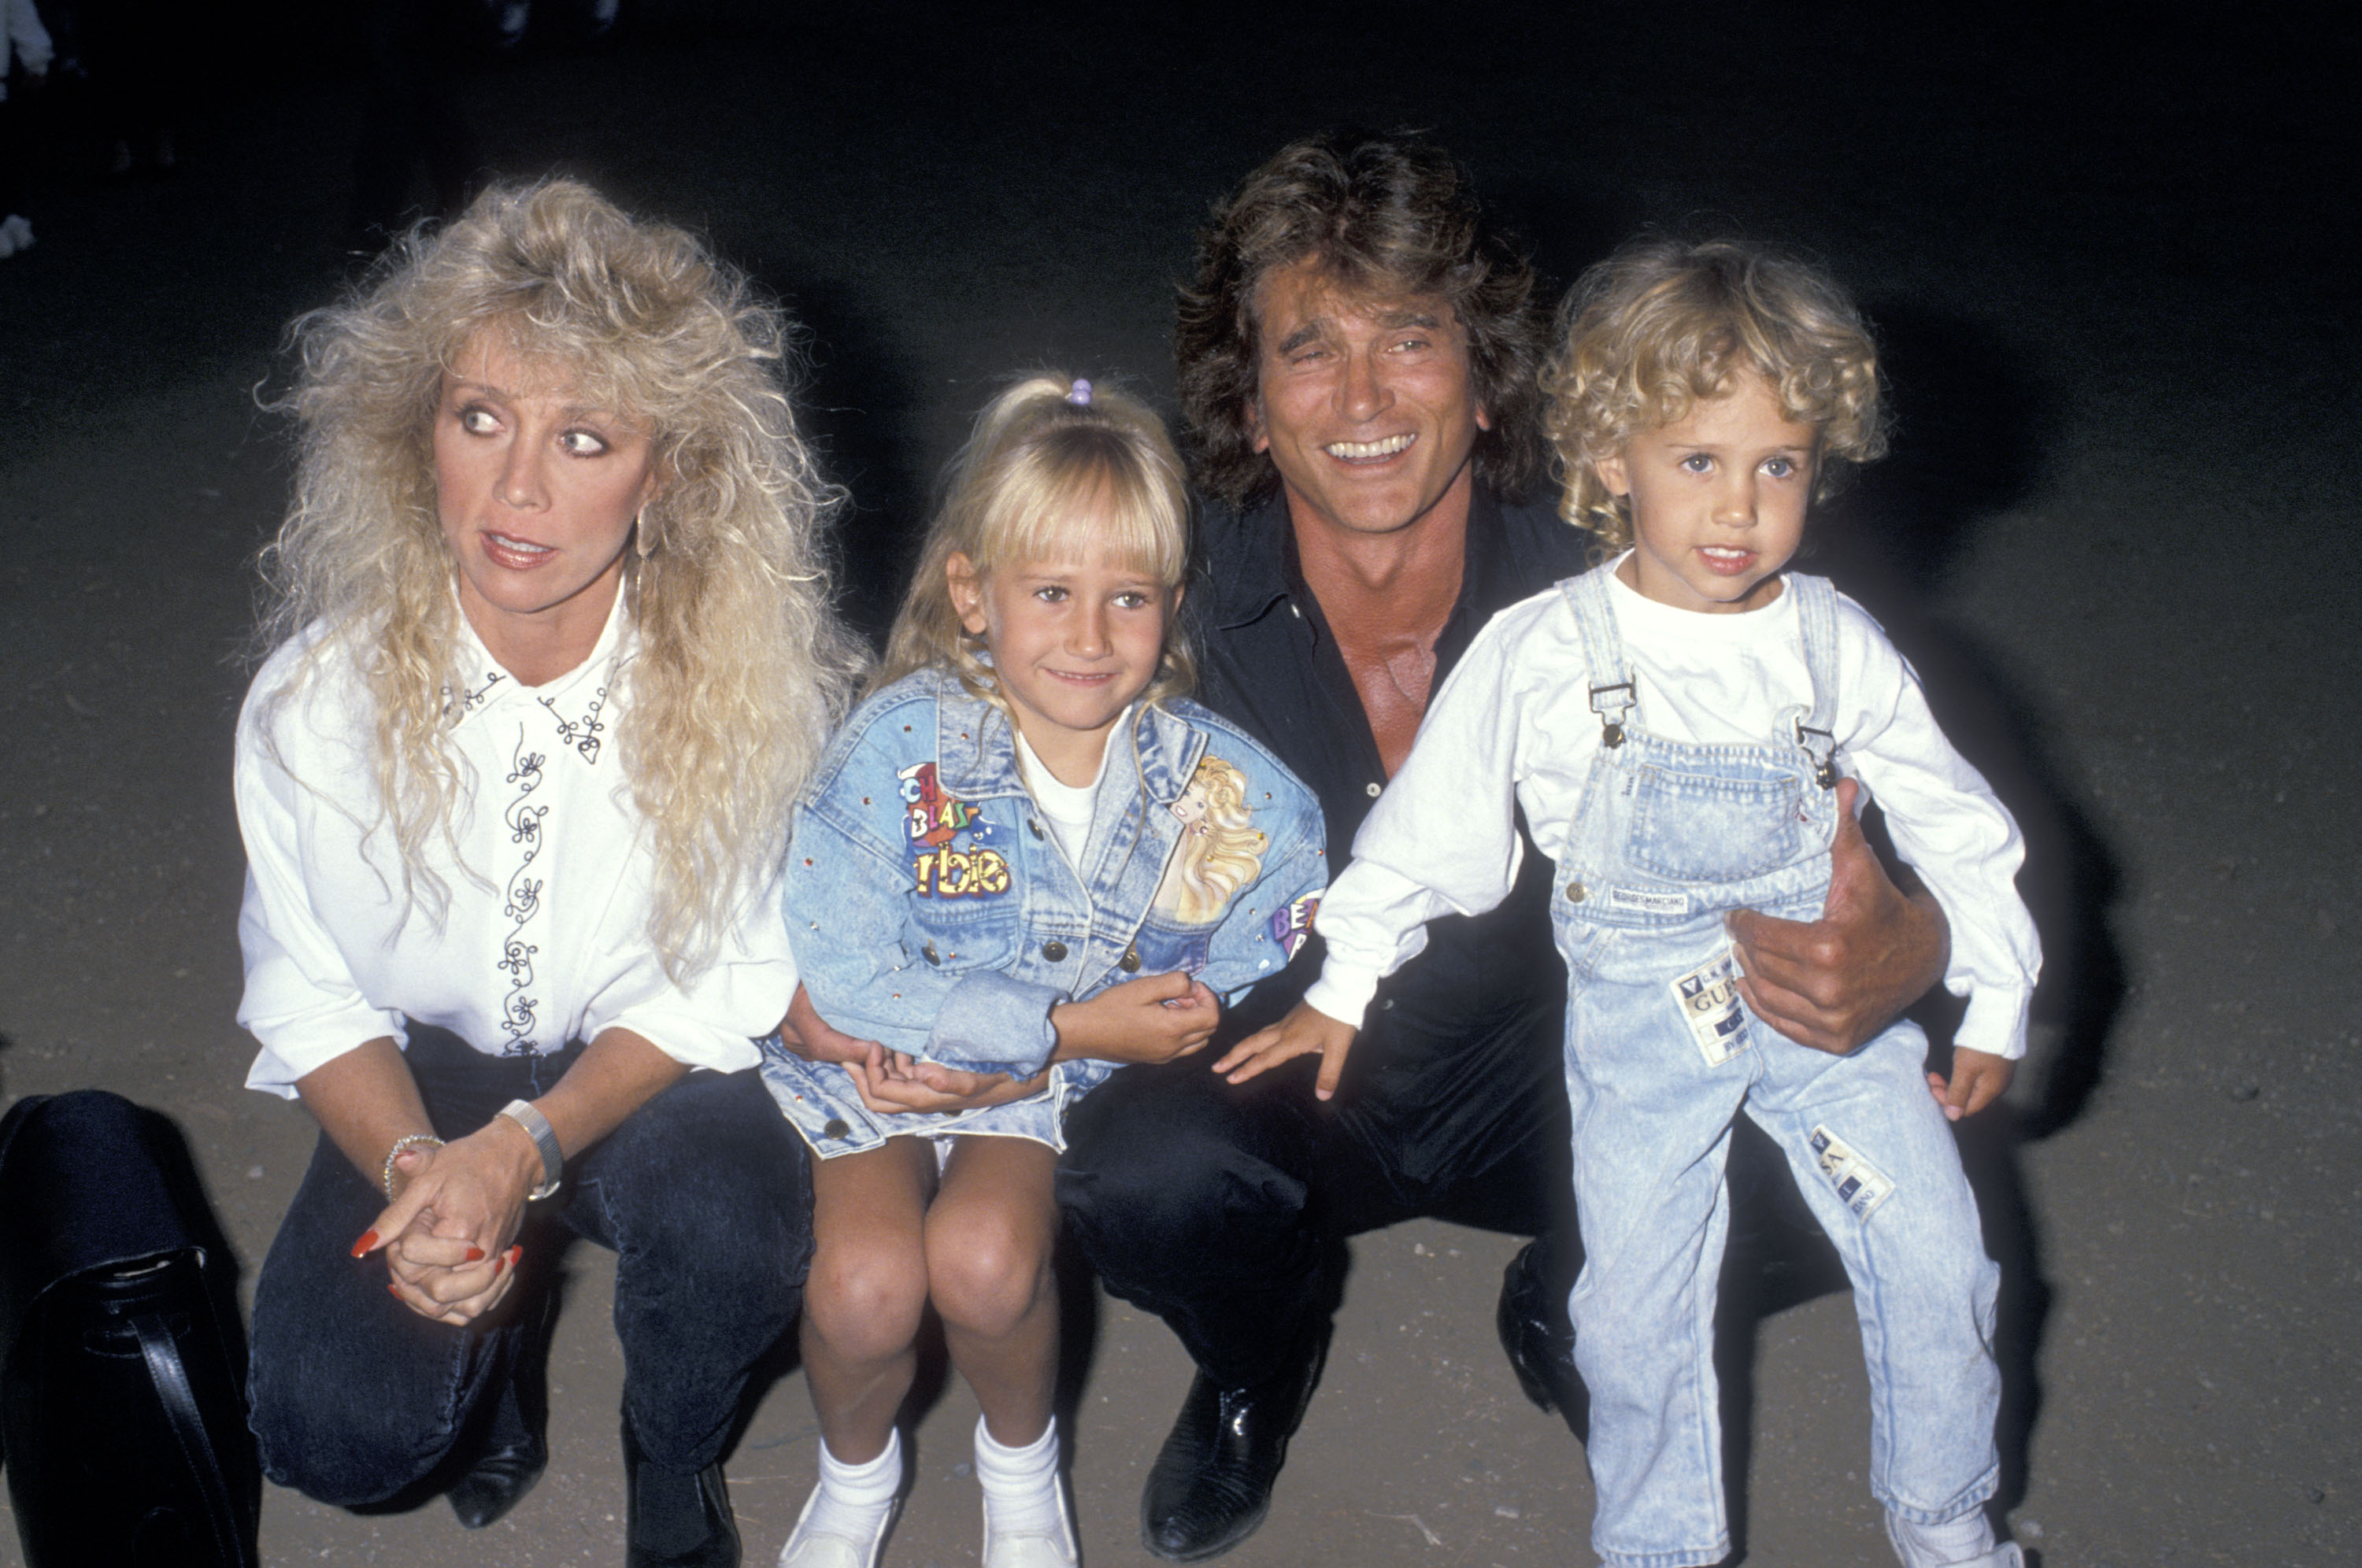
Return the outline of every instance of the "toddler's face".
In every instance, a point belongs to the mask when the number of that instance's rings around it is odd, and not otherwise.
[[[1760,375],[1745,371],[1725,395],[1695,404],[1684,419],[1636,435],[1619,456],[1596,463],[1597,477],[1611,492],[1628,497],[1636,549],[1620,571],[1626,583],[1657,602],[1704,613],[1739,613],[1770,604],[1778,595],[1774,579],[1800,545],[1812,492],[1818,438],[1816,426],[1786,419],[1772,387]]]
[[[1162,658],[1166,625],[1178,596],[1146,571],[1107,558],[1015,562],[982,574],[965,555],[954,554],[949,567],[951,596],[967,631],[984,638],[1016,723],[1035,753],[1063,783],[1084,786],[1096,778],[1108,731],[1154,678]]]

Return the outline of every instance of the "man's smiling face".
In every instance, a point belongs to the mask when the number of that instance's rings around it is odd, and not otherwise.
[[[1470,459],[1477,436],[1491,424],[1474,392],[1464,333],[1448,301],[1439,295],[1364,296],[1341,288],[1315,258],[1274,271],[1259,287],[1256,304],[1259,340],[1258,392],[1253,411],[1255,450],[1269,452],[1282,478],[1294,520],[1357,534],[1394,533],[1424,518],[1453,489],[1470,484]]]

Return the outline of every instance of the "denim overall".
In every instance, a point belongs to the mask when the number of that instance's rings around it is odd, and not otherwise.
[[[1999,1270],[1983,1253],[1976,1209],[1947,1122],[1926,1089],[1922,1032],[1902,1021],[1842,1058],[1789,1042],[1738,1000],[1725,914],[1740,907],[1807,921],[1822,911],[1836,827],[1835,593],[1825,579],[1790,574],[1815,705],[1781,712],[1760,745],[1692,744],[1659,739],[1634,723],[1638,702],[1602,569],[1562,584],[1582,635],[1603,737],[1551,896],[1555,933],[1570,974],[1565,1054],[1578,1212],[1586,1261],[1570,1298],[1577,1364],[1593,1397],[1589,1460],[1596,1489],[1594,1548],[1616,1568],[1686,1568],[1720,1562],[1729,1551],[1713,1346],[1716,1281],[1728,1223],[1724,1172],[1732,1119],[1743,1110],[1779,1143],[1852,1281],[1872,1397],[1871,1487],[1883,1507],[1910,1519],[1936,1524],[1970,1511],[1995,1489],[1998,1375],[1990,1350]]]

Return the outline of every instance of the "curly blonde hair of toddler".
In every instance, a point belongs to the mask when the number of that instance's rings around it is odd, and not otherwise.
[[[1875,344],[1853,300],[1825,269],[1770,248],[1732,238],[1693,243],[1652,236],[1628,243],[1583,274],[1561,308],[1553,351],[1542,375],[1545,427],[1562,480],[1560,514],[1615,551],[1633,544],[1628,499],[1611,492],[1596,472],[1597,462],[1617,456],[1636,435],[1686,418],[1695,404],[1728,394],[1740,375],[1759,375],[1778,397],[1784,417],[1819,431],[1814,496],[1825,499],[1850,469],[1884,455],[1889,429]]]

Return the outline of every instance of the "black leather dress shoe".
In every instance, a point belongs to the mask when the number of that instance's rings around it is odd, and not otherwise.
[[[627,1487],[627,1568],[740,1568],[743,1549],[719,1462],[689,1477],[646,1463],[626,1416],[623,1430]]]
[[[1524,1393],[1540,1410],[1558,1412],[1579,1441],[1587,1441],[1589,1396],[1573,1360],[1574,1335],[1567,1315],[1568,1285],[1561,1282],[1560,1270],[1553,1266],[1553,1248],[1539,1238],[1521,1250],[1505,1270],[1503,1287],[1496,1309],[1496,1332]]]
[[[1223,1388],[1200,1371],[1149,1475],[1142,1500],[1142,1544],[1151,1554],[1169,1562],[1194,1562],[1224,1553],[1254,1531],[1267,1512],[1272,1486],[1284,1461],[1287,1441],[1301,1421],[1319,1377],[1328,1342],[1327,1324],[1281,1371],[1264,1382],[1243,1388]]]
[[[532,1438],[489,1451],[445,1495],[462,1527],[479,1530],[500,1519],[534,1487],[546,1465],[546,1447],[539,1438]]]

